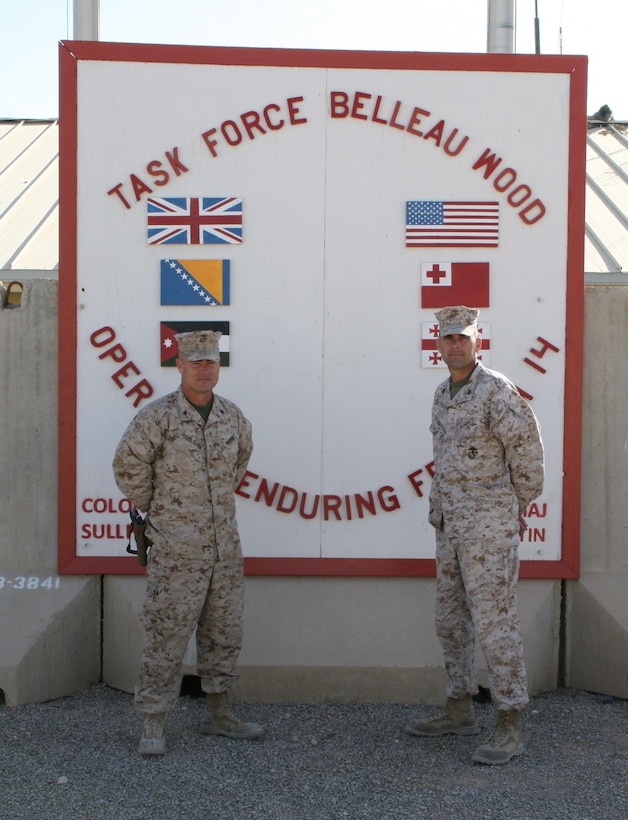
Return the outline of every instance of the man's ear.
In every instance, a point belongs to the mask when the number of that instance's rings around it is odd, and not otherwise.
[[[476,351],[479,351],[482,347],[482,337],[478,334],[476,342]]]

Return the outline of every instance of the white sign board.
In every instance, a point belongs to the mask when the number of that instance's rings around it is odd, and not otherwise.
[[[217,392],[236,402],[253,424],[255,449],[236,501],[247,572],[270,574],[433,574],[434,537],[426,517],[432,456],[429,422],[433,390],[447,375],[436,349],[435,309],[451,303],[480,307],[485,363],[512,379],[540,418],[547,457],[546,491],[527,511],[528,530],[520,548],[524,575],[571,578],[577,572],[584,203],[586,58],[257,50],[62,43],[61,191],[60,572],[134,573],[140,569],[127,552],[129,503],[117,490],[110,465],[116,445],[136,410],[178,386],[174,332],[208,326],[221,328],[223,363]]]

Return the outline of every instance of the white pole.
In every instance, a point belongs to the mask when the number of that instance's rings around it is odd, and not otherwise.
[[[73,39],[78,40],[99,40],[100,16],[100,0],[74,0],[73,29]]]
[[[488,53],[514,53],[515,29],[515,12],[516,0],[488,0],[487,50]]]

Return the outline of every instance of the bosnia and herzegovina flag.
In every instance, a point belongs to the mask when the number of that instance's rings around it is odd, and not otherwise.
[[[175,338],[176,334],[201,330],[209,330],[218,331],[222,334],[219,341],[220,363],[223,367],[229,366],[230,352],[230,323],[226,321],[169,321],[160,323],[161,351],[161,367],[175,367],[178,353],[178,345]]]
[[[161,261],[161,305],[200,305],[213,306],[230,304],[230,260],[186,260],[166,259]]]

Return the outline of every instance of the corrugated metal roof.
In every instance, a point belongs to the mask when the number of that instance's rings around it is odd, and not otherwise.
[[[0,122],[0,277],[5,279],[4,270],[11,270],[11,279],[19,272],[18,278],[26,273],[56,278],[52,271],[59,271],[59,243],[58,238],[59,212],[58,179],[59,173],[58,120],[5,120]]]
[[[626,124],[614,123],[598,124],[590,121],[587,139],[586,162],[586,213],[585,268],[588,282],[615,282],[628,283],[628,144]]]
[[[58,120],[0,120],[0,279],[31,278],[35,276],[54,278],[58,277]],[[628,123],[608,122],[590,119],[587,140],[586,163],[587,182],[586,197],[585,279],[588,284],[628,284]]]

